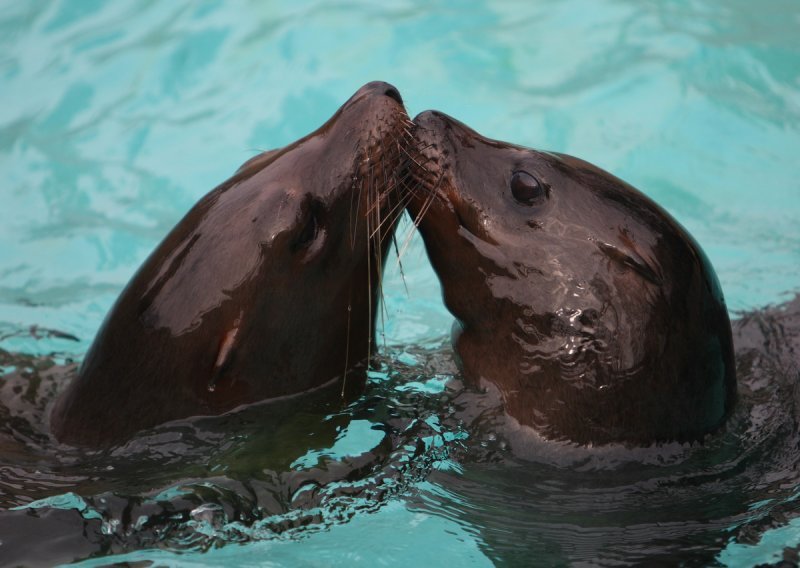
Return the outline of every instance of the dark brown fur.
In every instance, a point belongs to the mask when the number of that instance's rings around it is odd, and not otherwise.
[[[138,430],[178,418],[222,413],[243,404],[307,391],[332,381],[366,359],[370,351],[382,267],[398,213],[397,187],[410,125],[397,90],[389,84],[376,82],[363,86],[322,128],[284,148],[263,154],[247,162],[235,175],[201,199],[158,246],[128,284],[106,318],[75,379],[57,403],[51,418],[52,431],[62,442],[102,446],[125,440]]]
[[[414,173],[425,190],[418,190],[408,209],[417,219],[431,262],[441,280],[446,305],[455,316],[454,343],[466,379],[475,385],[487,380],[499,388],[508,414],[549,438],[596,444],[696,440],[720,426],[735,404],[736,384],[729,317],[715,272],[696,242],[666,211],[628,184],[588,163],[569,156],[541,152],[486,138],[446,115],[429,110],[416,118],[418,143],[427,160]],[[546,198],[532,207],[516,201],[508,186],[514,171],[531,173],[547,189]]]

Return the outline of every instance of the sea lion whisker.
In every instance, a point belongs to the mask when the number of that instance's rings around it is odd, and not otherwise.
[[[397,180],[395,174],[395,179],[392,188],[394,190],[398,187],[404,190],[397,199],[397,202],[391,207],[381,225],[388,223],[393,226],[403,213],[406,206],[413,197],[408,184],[409,180],[409,175],[407,174],[403,176],[402,180]]]
[[[421,190],[425,190],[426,197],[430,194],[426,187],[422,184],[413,180],[406,180],[402,188],[405,192],[404,196],[408,202],[422,194]]]
[[[418,215],[414,220],[415,227],[418,227],[427,212],[437,197],[442,198],[438,193],[438,189],[444,177],[444,171],[442,171],[439,176],[436,182],[426,197],[426,200]]]
[[[393,156],[396,162],[395,166],[392,170],[391,183],[386,192],[390,197],[396,200],[394,206],[390,208],[390,212],[396,210],[398,203],[403,202],[407,194],[403,191],[406,187],[406,182],[410,175],[408,164],[408,160],[403,156],[402,148],[396,140],[394,147],[399,151]],[[398,171],[402,173],[398,176]]]
[[[375,228],[370,236],[372,238],[376,238],[378,242],[382,244],[386,235],[381,236],[381,230],[386,226],[393,226],[403,213],[405,207],[404,203],[398,203],[392,211],[388,213],[382,220],[381,225]]]
[[[411,200],[414,199],[414,193],[416,189],[417,185],[411,185],[413,182],[408,175],[401,180],[396,182],[402,191],[396,203],[388,213],[397,213],[396,218],[392,221],[397,221],[403,213],[403,211]]]
[[[359,176],[359,186],[358,193],[356,201],[356,211],[358,216],[361,206],[361,199],[364,189],[364,176]],[[357,236],[359,222],[353,225],[353,231],[351,239],[352,247],[351,245],[351,250],[355,250],[355,244]]]
[[[411,196],[405,195],[398,199],[398,200],[386,214],[386,215],[370,235],[370,238],[374,237],[381,229],[381,228],[387,224],[391,226],[397,221],[404,211],[406,205],[411,198]],[[396,215],[393,219],[392,215]]]
[[[394,215],[393,219],[387,219],[386,221],[390,226],[394,226],[400,218],[404,213],[404,209],[399,209]],[[385,234],[380,238],[378,242],[381,247],[387,236],[394,236],[392,232],[388,234]]]
[[[345,354],[345,363],[342,378],[342,387],[340,396],[342,400],[345,398],[345,391],[347,380],[347,376],[349,368],[349,356],[351,333],[352,296],[352,284],[348,298],[346,331]]]
[[[354,214],[354,205],[357,197],[356,194],[357,193],[356,186],[359,182],[359,177],[357,173],[351,180],[350,198],[349,221],[348,234],[350,238],[350,247],[353,251],[355,247],[355,235],[354,222],[356,221],[356,217]]]
[[[396,177],[392,177],[392,181],[391,185],[386,177],[386,169],[385,167],[381,169],[384,176],[384,183],[382,188],[375,188],[375,198],[372,202],[368,204],[367,213],[371,213],[375,209],[381,207],[382,203],[385,199],[389,199],[392,195],[396,193],[397,186]]]
[[[401,277],[407,297],[411,296],[410,295],[409,291],[405,277],[404,270],[401,259],[400,260],[398,245],[397,241],[396,234],[392,234],[392,240],[395,252],[398,258],[397,263],[398,268],[400,272]]]
[[[397,204],[392,208],[392,212],[398,211],[406,207],[411,200],[415,197],[414,193],[414,188],[407,185],[405,181],[401,187],[405,191],[398,199]],[[402,214],[402,211],[399,212]]]
[[[427,170],[415,176],[416,186],[410,190],[416,195],[420,193],[420,189],[427,196],[433,195],[446,202],[447,200],[446,196],[440,195],[438,193],[439,185],[444,174],[441,170],[437,173],[431,170]],[[432,180],[435,174],[435,181],[429,181]]]
[[[404,242],[401,252],[398,256],[398,263],[410,244],[412,238],[415,230],[418,229],[419,225],[436,198],[439,196],[437,191],[440,184],[444,177],[444,173],[443,170],[440,174],[436,183],[426,197],[424,202],[418,214],[412,221],[412,226]]]
[[[385,339],[385,323],[389,316],[383,288],[383,273],[382,258],[381,253],[384,237],[381,232],[389,221],[389,226],[393,226],[396,219],[392,220],[397,205],[395,204],[382,219],[382,210],[380,206],[376,207],[377,221],[377,226],[373,232],[376,244],[375,248],[376,260],[378,264],[378,278],[377,289],[380,296],[381,314],[381,333],[384,343],[384,349],[386,348]],[[383,197],[390,201],[396,193],[397,184],[396,173],[394,169],[392,170],[391,185],[387,172],[387,162],[392,161],[385,149],[381,140],[381,150],[383,159],[382,166],[383,181],[384,181],[382,195],[376,195],[376,203],[380,205]]]
[[[374,202],[379,205],[374,210],[374,217],[375,215],[373,233],[377,236],[372,238],[373,242],[377,245],[372,248],[376,258],[376,269],[378,274],[382,274],[382,259],[380,253],[381,249],[380,245],[382,240],[381,238],[382,220],[381,215],[382,211],[380,204],[379,190],[377,186],[373,185],[373,194]],[[384,188],[386,185],[385,168],[380,168],[384,178]],[[380,289],[380,277],[378,277],[379,280],[378,285]]]
[[[406,235],[403,239],[403,243],[397,253],[397,265],[401,264],[403,256],[404,256],[409,246],[414,234],[417,230],[417,226],[412,223],[408,230]]]
[[[411,227],[403,242],[403,246],[400,248],[400,252],[397,256],[397,262],[399,263],[411,243],[411,239],[414,235],[414,231],[418,228],[422,218],[428,210],[433,202],[435,193],[431,192],[426,198],[418,215],[412,220]],[[444,175],[442,173],[439,178],[440,183]]]
[[[380,258],[380,253],[376,254],[376,259],[380,268],[377,272],[378,281],[376,285],[376,289],[379,296],[379,304],[381,307],[380,314],[381,328],[381,332],[384,342],[384,349],[386,348],[385,339],[385,320],[388,319],[388,313],[386,305],[383,287],[383,280],[382,261]]]
[[[367,293],[368,297],[367,306],[368,313],[367,358],[367,369],[369,369],[372,345],[373,320],[372,309],[372,263],[370,241],[368,238],[367,243],[367,248],[368,248],[366,257],[367,261]],[[371,216],[367,215],[366,223],[368,233],[371,232],[370,225]]]
[[[399,148],[407,157],[412,162],[417,166],[417,168],[423,171],[428,171],[425,166],[419,163],[406,149],[401,146]],[[416,153],[417,157],[421,156],[421,153]]]

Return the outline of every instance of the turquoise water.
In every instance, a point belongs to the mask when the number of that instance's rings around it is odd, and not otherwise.
[[[491,137],[577,155],[619,175],[661,203],[698,239],[715,266],[732,312],[782,302],[800,288],[800,21],[797,2],[576,0],[540,2],[391,3],[277,2],[0,2],[0,336],[4,350],[81,357],[117,294],[152,248],[198,199],[255,153],[293,141],[320,125],[364,82],[381,78],[399,87],[411,115],[429,108],[441,109]],[[322,565],[346,561],[363,566],[406,559],[417,564],[447,561],[491,564],[480,531],[462,520],[416,505],[401,495],[378,509],[301,538],[253,543],[175,557],[166,552],[134,552],[130,558],[153,559],[178,564]],[[395,267],[387,274],[385,339],[387,346],[434,345],[447,336],[451,320],[416,236],[403,262],[405,285]],[[753,544],[733,544],[719,556],[726,563],[761,561],[798,539],[795,525],[786,525]],[[33,337],[31,326],[59,330],[80,340]],[[422,480],[411,492],[423,496],[444,490]]]

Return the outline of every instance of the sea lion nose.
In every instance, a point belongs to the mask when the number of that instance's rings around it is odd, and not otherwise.
[[[438,125],[440,126],[453,119],[440,111],[432,110],[427,110],[420,113],[414,118],[413,122],[420,126],[429,126]]]
[[[359,98],[364,95],[381,96],[387,96],[391,98],[401,105],[403,104],[402,98],[397,88],[387,82],[377,81],[373,81],[365,85],[355,94],[354,98]]]
[[[402,98],[398,90],[393,86],[389,84],[384,84],[386,85],[386,89],[384,93],[387,96],[395,100],[399,104],[403,104]]]

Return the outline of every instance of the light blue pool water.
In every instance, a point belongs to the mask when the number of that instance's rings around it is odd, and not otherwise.
[[[398,86],[411,116],[430,107],[445,111],[490,137],[579,156],[619,175],[654,198],[691,231],[715,265],[732,312],[782,302],[800,287],[800,3],[784,0],[724,1],[557,0],[529,2],[373,2],[275,1],[163,2],[0,1],[0,333],[3,349],[33,353],[57,351],[81,357],[112,302],[144,258],[193,203],[258,151],[285,145],[319,126],[362,84],[379,78]],[[490,564],[479,530],[453,517],[414,507],[399,496],[380,509],[298,539],[266,541],[177,556],[163,551],[131,553],[126,559],[148,559],[179,565],[371,565]],[[407,292],[396,267],[387,272],[385,340],[388,346],[434,344],[449,334],[450,318],[418,237],[403,260]],[[720,553],[720,561],[733,565],[769,560],[776,551],[798,542],[798,529],[792,523],[749,545],[733,543]],[[80,341],[37,340],[26,331],[33,325],[75,335]],[[444,490],[423,481],[419,493]]]

